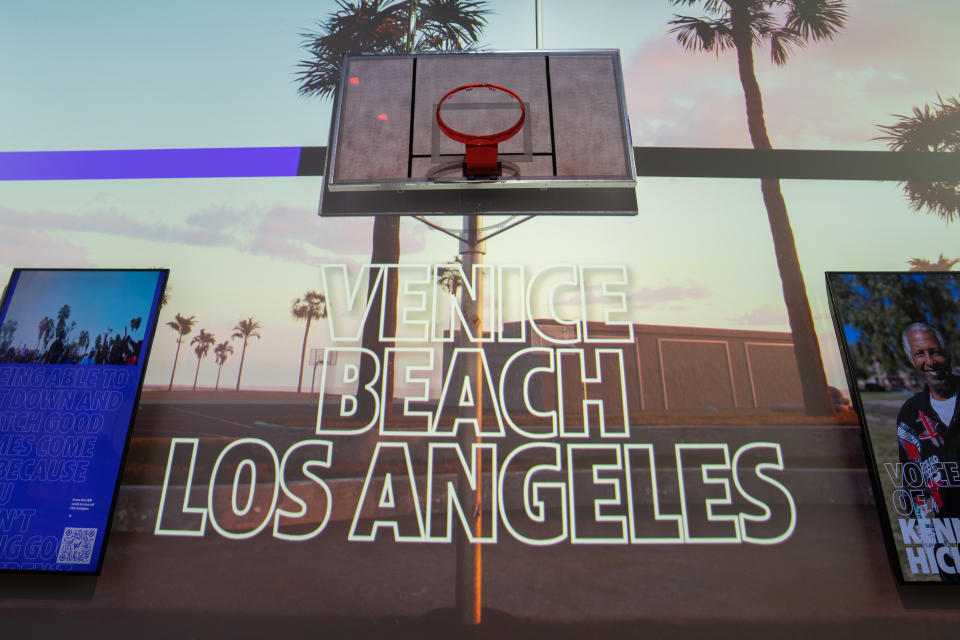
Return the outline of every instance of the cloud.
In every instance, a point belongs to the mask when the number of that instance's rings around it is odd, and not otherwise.
[[[646,309],[661,305],[681,303],[688,301],[705,299],[711,295],[710,290],[701,285],[668,285],[659,287],[649,287],[634,289],[628,292],[628,307],[634,309]],[[671,308],[684,309],[683,304]]]
[[[186,223],[193,227],[210,230],[216,230],[233,229],[247,225],[252,217],[251,213],[247,211],[242,211],[227,207],[215,207],[194,214],[187,218]]]
[[[634,145],[708,146],[745,146],[748,142],[744,114],[743,99],[736,77],[735,61],[725,56],[719,58],[710,54],[697,55],[683,51],[668,34],[642,45],[625,65],[625,83]]]
[[[693,300],[700,300],[708,297],[712,294],[709,289],[700,285],[667,285],[659,287],[629,288],[626,293],[628,310],[635,309],[646,309],[656,306],[675,305],[669,308],[684,309],[683,303]],[[556,303],[561,307],[579,306],[581,302],[580,291],[574,287],[566,287],[564,292],[557,296]],[[602,294],[600,285],[593,285],[588,287],[585,293],[585,301],[589,307],[593,304],[610,305],[611,298]]]
[[[79,267],[94,266],[90,261],[86,250],[71,243],[51,236],[47,233],[16,228],[4,228],[0,225],[0,255],[5,264],[20,267],[53,267],[62,266]]]
[[[366,256],[364,262],[368,262],[371,251],[374,220],[368,217],[319,218],[314,210],[283,206],[277,206],[268,210],[257,222],[247,248],[253,253],[300,261],[309,259],[329,261],[332,256],[342,263],[344,256]],[[400,224],[400,241],[402,253],[409,254],[421,251],[425,244],[424,234],[414,227]]]
[[[401,252],[405,255],[410,255],[424,250],[426,246],[427,234],[429,230],[427,226],[419,222],[410,220],[412,223],[406,224],[402,221],[400,226],[401,246]]]
[[[334,260],[342,262],[345,256],[368,257],[371,250],[373,218],[319,218],[312,209],[278,205],[268,209],[215,207],[199,211],[187,217],[182,223],[146,222],[135,216],[110,209],[73,213],[42,211],[26,212],[0,207],[0,226],[27,233],[31,238],[46,238],[46,247],[54,242],[48,232],[52,230],[95,233],[191,246],[232,247],[240,251],[292,261],[311,263]],[[405,254],[421,251],[425,245],[425,234],[419,226],[401,225],[401,247]]]
[[[775,327],[789,329],[789,323],[786,311],[782,306],[777,306],[767,305],[752,310],[747,313],[732,319],[732,323],[736,325],[754,327]]]
[[[247,249],[252,253],[299,261],[316,260],[331,255],[368,255],[371,249],[373,222],[371,218],[319,218],[315,211],[287,206],[277,206],[270,209],[256,221]]]
[[[213,230],[194,227],[176,227],[162,223],[146,224],[129,215],[111,210],[103,210],[77,214],[68,214],[43,211],[24,213],[5,208],[0,208],[0,225],[22,229],[45,230],[52,229],[99,233],[124,237],[148,239],[197,246],[222,246],[232,244],[231,235]]]
[[[847,26],[831,41],[816,43],[794,50],[785,68],[771,64],[767,46],[755,51],[755,68],[763,95],[765,116],[774,147],[786,148],[882,149],[876,125],[893,121],[891,114],[907,113],[915,106],[935,100],[937,93],[957,95],[956,59],[960,58],[960,44],[954,34],[960,15],[960,4],[942,1],[923,3],[923,11],[904,10],[904,3],[891,0],[849,3]],[[716,54],[682,50],[664,24],[663,35],[642,45],[625,64],[625,83],[635,145],[750,147],[745,115],[745,104],[739,82],[734,51]]]

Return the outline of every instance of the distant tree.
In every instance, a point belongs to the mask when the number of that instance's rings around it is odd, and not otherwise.
[[[950,271],[954,265],[960,263],[960,258],[951,259],[946,257],[941,253],[938,260],[935,262],[922,258],[913,258],[907,261],[910,266],[910,271],[918,272],[927,271]]]
[[[9,347],[14,341],[14,337],[18,327],[18,320],[6,320],[0,328],[0,344]]]
[[[219,382],[223,365],[226,361],[229,355],[233,353],[234,351],[233,347],[229,344],[229,341],[225,341],[217,344],[214,348],[215,360],[218,365],[218,370],[215,388],[215,391],[219,389]]]
[[[39,352],[40,348],[41,342],[46,346],[53,334],[54,320],[46,315],[38,324],[38,344],[37,349]]]
[[[456,256],[454,260],[449,263],[452,266],[438,266],[436,270],[436,285],[442,290],[447,292],[455,298],[464,283],[461,274],[461,260],[460,256]]]
[[[255,338],[260,339],[261,337],[258,331],[262,326],[251,317],[245,320],[241,319],[233,328],[232,338],[239,338],[243,340],[241,358],[236,386],[236,390],[239,391],[247,345],[249,338]]]
[[[162,309],[168,304],[169,298],[172,292],[172,288],[168,283],[163,292],[160,298],[160,309]]]
[[[945,100],[938,95],[937,103],[923,105],[923,109],[914,106],[912,115],[898,115],[895,124],[878,126],[886,135],[877,138],[887,141],[887,145],[892,151],[935,152],[960,152],[960,100],[952,97]],[[948,222],[960,219],[960,183],[944,181],[906,181],[901,184],[913,211],[927,210]]]
[[[87,355],[86,350],[90,343],[90,336],[88,330],[82,330],[79,335],[77,345],[81,359]]]
[[[902,369],[909,370],[912,366],[902,350],[901,333],[908,324],[915,322],[929,322],[940,329],[953,353],[960,353],[960,284],[946,285],[921,273],[906,275],[891,273],[847,276],[832,280],[838,314],[844,319],[845,327],[852,329],[851,352],[858,378],[868,378],[877,364],[887,373]]]
[[[438,266],[436,272],[437,285],[442,289],[454,296],[456,296],[463,283],[460,266],[461,260],[458,255],[450,264],[455,266]]]
[[[196,321],[195,316],[186,317],[178,313],[174,320],[166,323],[168,326],[178,333],[177,344],[177,348],[169,385],[167,390],[172,390],[175,373],[177,366],[180,348],[184,337],[190,334]]]
[[[292,315],[296,320],[306,320],[306,326],[302,346],[297,388],[298,392],[302,392],[302,382],[308,336],[311,324],[313,320],[327,317],[326,299],[324,295],[312,290],[306,292],[302,298],[296,298],[293,302],[291,310]]]
[[[772,61],[779,66],[786,64],[792,49],[808,42],[831,39],[846,22],[845,2],[841,0],[669,0],[675,6],[703,6],[704,17],[677,16],[669,22],[679,44],[687,50],[718,52],[732,49],[737,57],[739,79],[744,93],[748,132],[754,148],[764,150],[773,148],[766,127],[761,93],[754,69],[754,48],[769,40]],[[807,413],[811,415],[829,415],[833,413],[817,337],[796,250],[795,242],[779,179],[761,179],[761,190],[771,230]]]
[[[68,323],[71,312],[70,306],[65,304],[59,309],[54,330],[54,340],[47,350],[43,360],[48,363],[53,364],[64,362],[67,356],[66,349],[69,334],[75,327],[77,322]]]
[[[215,343],[215,338],[214,334],[206,332],[205,329],[201,329],[199,333],[190,342],[191,346],[194,346],[194,350],[198,360],[193,386],[193,390],[196,390],[199,372],[199,367],[202,360],[208,355],[210,347]]]
[[[137,331],[141,325],[142,321],[142,317],[136,317],[131,319],[129,325],[131,329],[131,334]]]
[[[71,312],[71,307],[68,305],[63,305],[58,312],[56,327],[55,331],[57,339],[65,340],[76,325],[75,321],[69,324],[67,322],[69,319]]]

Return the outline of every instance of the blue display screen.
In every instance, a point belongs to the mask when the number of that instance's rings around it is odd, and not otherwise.
[[[125,452],[167,276],[166,270],[61,270],[17,269],[13,273],[0,309],[0,570],[43,571],[94,573],[99,571]]]

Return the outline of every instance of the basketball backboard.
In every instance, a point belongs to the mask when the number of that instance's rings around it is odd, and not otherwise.
[[[429,53],[393,56],[367,55],[346,57],[332,121],[320,215],[425,214],[636,214],[636,175],[617,50],[583,51],[484,53]],[[478,176],[464,170],[465,144],[450,137],[450,130],[483,136],[512,129],[516,129],[496,147],[495,174]],[[467,84],[477,86],[456,92]]]

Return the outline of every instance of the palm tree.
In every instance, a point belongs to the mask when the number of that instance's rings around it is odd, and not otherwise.
[[[960,100],[952,97],[945,100],[938,95],[938,102],[932,105],[927,103],[922,110],[915,106],[911,116],[901,115],[895,116],[898,120],[894,125],[877,125],[886,134],[877,139],[887,140],[888,147],[894,151],[933,152],[960,152]],[[960,184],[954,182],[934,181],[906,181],[902,185],[911,207],[915,211],[926,209],[949,222],[960,218]]]
[[[65,339],[69,330],[67,323],[71,313],[71,309],[70,306],[65,304],[59,309],[57,316],[56,330],[55,330],[57,338],[61,339]]]
[[[461,269],[457,267],[462,263],[460,256],[456,256],[454,260],[448,264],[458,266],[438,266],[436,270],[436,278],[438,286],[455,297],[463,283],[460,273]]]
[[[241,319],[233,328],[233,333],[231,338],[243,338],[243,344],[241,354],[241,359],[236,386],[236,390],[239,391],[247,345],[249,339],[254,337],[260,339],[261,337],[257,330],[261,328],[260,324],[251,317],[245,320]]]
[[[325,21],[317,23],[318,30],[301,34],[304,39],[302,45],[309,53],[311,59],[300,61],[297,75],[300,95],[332,98],[339,84],[341,65],[344,55],[364,53],[398,53],[429,50],[466,50],[476,45],[486,23],[487,2],[479,0],[338,0],[338,10],[329,14]],[[382,362],[386,344],[379,339],[380,334],[392,337],[396,332],[396,303],[398,291],[398,274],[390,269],[383,287],[376,290],[372,309],[385,308],[381,327],[376,321],[368,321],[363,328],[362,346],[374,352]],[[390,264],[400,262],[400,216],[375,216],[370,264]],[[373,375],[373,362],[365,357],[361,362],[360,381],[369,380]],[[392,372],[387,372],[388,381],[385,401],[389,402],[393,391]],[[372,292],[377,273],[371,271],[367,290]],[[386,293],[388,304],[382,307],[380,297]],[[360,406],[360,413],[364,414],[373,407]]]
[[[199,367],[203,358],[207,356],[211,345],[215,344],[215,339],[214,334],[206,332],[205,329],[201,329],[199,333],[190,342],[191,346],[195,345],[194,350],[198,360],[193,386],[193,390],[196,390],[199,372]]]
[[[53,319],[46,315],[38,324],[38,344],[37,349],[39,353],[41,342],[48,343],[52,335],[54,323]]]
[[[191,333],[193,325],[197,322],[195,316],[186,317],[178,313],[173,321],[165,323],[178,333],[177,344],[177,348],[169,385],[167,390],[172,390],[173,383],[178,361],[179,353],[183,338]]]
[[[4,347],[8,347],[13,344],[18,325],[18,320],[6,320],[0,328],[0,345],[4,345]]]
[[[918,272],[923,271],[950,271],[954,265],[960,263],[960,258],[947,258],[941,253],[938,260],[935,262],[922,258],[914,258],[907,261],[910,266],[910,271]]]
[[[79,352],[79,357],[82,359],[87,356],[86,348],[90,345],[90,338],[88,330],[82,330],[79,335],[77,344]]]
[[[673,5],[691,6],[702,5],[707,17],[676,16],[669,23],[680,44],[687,50],[713,51],[734,50],[737,57],[739,76],[745,97],[749,135],[755,149],[766,150],[772,148],[765,124],[761,92],[755,75],[753,47],[769,40],[773,62],[779,66],[785,65],[793,47],[802,46],[807,42],[831,39],[846,22],[845,2],[841,0],[670,0]],[[807,413],[811,415],[831,415],[832,411],[820,351],[785,203],[778,179],[761,179],[761,189],[771,230],[788,315]]]
[[[169,301],[170,294],[172,293],[172,288],[168,283],[164,289],[163,293],[161,295],[159,303],[160,309],[163,309]]]
[[[142,317],[136,317],[131,319],[129,325],[131,329],[132,334],[138,330],[142,323]]]
[[[215,388],[215,391],[219,389],[219,382],[223,364],[227,361],[228,355],[233,353],[234,351],[233,347],[229,344],[229,341],[225,341],[217,344],[214,348],[215,360],[218,365],[218,371]]]
[[[302,345],[297,390],[301,392],[306,349],[310,327],[313,320],[327,317],[326,299],[324,295],[312,290],[306,292],[302,298],[296,298],[293,302],[291,310],[292,316],[298,320],[306,320],[306,326]]]
[[[344,55],[367,53],[405,53],[430,50],[466,50],[476,45],[486,23],[487,3],[482,0],[338,0],[338,9],[328,15],[325,21],[317,23],[318,30],[301,34],[304,39],[302,46],[312,58],[300,62],[297,77],[300,84],[299,94],[307,96],[333,97],[340,80],[341,65]],[[411,14],[415,21],[411,28]]]
[[[457,267],[462,264],[461,256],[456,256],[453,261],[446,263],[454,266],[438,266],[436,270],[436,285],[442,290],[447,292],[455,298],[464,283],[461,274],[461,269]]]

